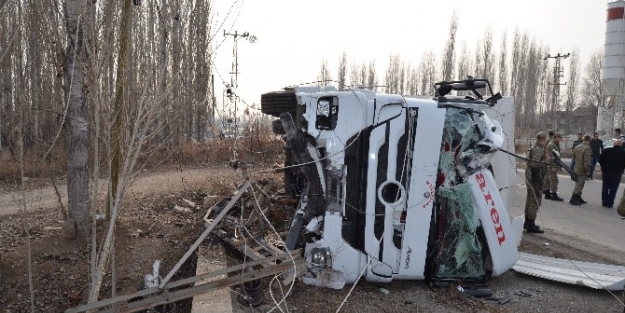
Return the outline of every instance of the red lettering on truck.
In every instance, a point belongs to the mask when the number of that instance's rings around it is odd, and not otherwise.
[[[505,235],[494,200],[489,190],[485,190],[486,184],[485,179],[481,172],[476,174],[476,179],[480,188],[484,195],[485,202],[491,207],[490,211],[491,221],[493,222],[499,244],[502,245],[506,238]]]

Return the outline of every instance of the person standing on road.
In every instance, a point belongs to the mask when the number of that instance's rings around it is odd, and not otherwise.
[[[593,176],[594,169],[598,161],[599,156],[603,150],[603,142],[602,140],[598,138],[598,134],[596,131],[593,135],[592,139],[589,144],[592,152],[592,161],[591,163],[592,167],[590,171],[587,176],[589,180],[593,180]]]
[[[578,133],[577,138],[577,140],[576,140],[572,143],[571,154],[572,155],[575,148],[583,142],[583,135],[582,133]],[[575,164],[574,159],[572,159],[571,162],[570,168],[574,170]]]
[[[551,193],[549,189],[551,184],[550,180],[551,176],[547,174],[544,175],[543,182],[543,186],[544,190],[542,192],[545,197],[545,199],[551,199]],[[551,129],[548,133],[549,136],[546,141],[545,146],[545,147],[549,145],[553,140],[555,135],[555,132]],[[549,156],[550,155],[552,153],[548,152]]]
[[[556,201],[561,201],[565,200],[557,195],[559,181],[558,178],[557,173],[561,166],[556,165],[552,165],[548,167],[548,171],[546,176],[549,178],[546,181],[550,184],[544,187],[548,190],[549,197],[545,196],[546,199],[550,199]],[[553,139],[547,144],[546,151],[547,154],[551,155],[554,150],[560,153],[560,142],[563,136],[559,133],[555,133]]]
[[[524,228],[526,228],[528,233],[545,233],[535,223],[538,209],[541,204],[542,197],[539,192],[543,189],[543,178],[545,174],[546,166],[543,162],[549,162],[551,159],[550,154],[546,153],[545,145],[547,137],[543,131],[537,133],[536,139],[536,144],[530,149],[527,160],[527,167],[525,173],[527,188],[527,193],[525,207],[525,217]]]
[[[625,135],[623,135],[620,128],[616,128],[614,131],[613,136],[613,138],[617,139],[621,139],[621,140],[625,141]]]
[[[620,183],[621,177],[625,168],[625,151],[622,147],[623,143],[622,139],[617,139],[614,144],[614,146],[604,149],[598,160],[601,167],[602,177],[602,206],[608,208],[613,208],[613,206],[617,190]]]
[[[576,147],[574,151],[573,157],[575,164],[574,172],[578,175],[578,179],[574,188],[572,196],[569,203],[573,205],[579,205],[587,203],[581,196],[585,183],[586,179],[584,178],[589,176],[592,171],[592,153],[590,145],[591,139],[590,135],[585,135],[582,144]]]

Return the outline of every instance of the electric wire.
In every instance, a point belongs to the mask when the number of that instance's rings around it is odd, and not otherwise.
[[[581,273],[586,277],[591,280],[599,286],[606,291],[619,302],[621,306],[625,307],[625,303],[613,292],[605,288],[605,286],[595,279],[589,275],[583,270],[573,262],[568,253],[557,244],[552,238],[548,237],[541,237],[550,241],[552,245],[557,248],[559,252],[563,254],[564,258],[574,267]],[[533,192],[535,204],[542,203],[542,198],[539,203],[538,197],[542,197],[543,196],[539,193],[540,191]],[[500,149],[500,151],[504,151],[508,154],[517,158],[528,161],[528,159],[509,152],[504,150]],[[538,210],[537,214],[542,224],[545,225],[545,223],[540,210]],[[525,177],[523,177],[524,183],[525,181],[526,188],[530,188],[531,184]],[[517,169],[517,175],[521,176],[520,175]],[[553,164],[552,162],[548,164]],[[584,179],[580,177],[579,179]]]
[[[231,13],[234,7],[238,2],[240,0],[235,0],[230,7],[227,13],[222,22],[215,32],[213,36],[210,36],[209,41],[208,39],[208,44],[210,44],[213,39],[215,39],[221,29],[227,20]],[[239,14],[242,6],[242,3],[239,9]],[[213,2],[214,1],[211,1],[211,5]],[[237,13],[237,17],[238,19],[238,15]],[[236,23],[236,18],[235,21]]]
[[[362,125],[359,129],[357,133],[351,141],[342,149],[334,153],[315,160],[303,163],[280,167],[276,169],[266,170],[259,170],[250,173],[253,174],[258,174],[270,172],[278,170],[288,169],[295,168],[312,164],[329,159],[344,152],[352,145],[357,142],[357,140],[360,136],[364,128],[367,126],[366,117],[363,101],[356,92],[356,90],[349,90],[354,94],[358,100],[360,107],[362,115]]]
[[[243,206],[241,206],[240,218],[238,219],[237,228],[242,228],[252,239],[255,243],[269,251],[271,250],[263,243],[259,242],[249,229],[245,225],[243,218]],[[286,307],[286,299],[290,293],[294,285],[295,279],[293,279],[290,287],[286,294],[283,293],[283,297],[280,302],[276,302],[273,294],[273,290],[269,288],[270,295],[274,301],[275,305],[269,312],[271,312],[277,308],[283,313],[285,313],[280,306],[284,301]],[[264,219],[268,224],[271,228],[277,238],[281,238],[278,232],[276,231],[271,222],[266,216],[262,210],[259,210]],[[297,270],[295,266],[295,261],[290,251],[286,251],[290,258],[293,264],[293,273],[294,277],[297,277]],[[255,203],[255,207],[260,208],[257,197],[256,198],[256,193],[253,187],[251,187],[252,193]],[[244,245],[245,252],[250,247],[245,239],[245,235],[243,235]],[[270,287],[280,274],[276,274],[270,282]],[[247,295],[242,294],[235,291],[234,292],[240,295],[244,298],[247,298]],[[244,273],[245,267],[242,269],[242,273]],[[246,253],[243,254],[247,257]],[[244,263],[245,265],[245,258]],[[288,312],[288,305],[287,310]]]
[[[244,0],[242,0],[238,11],[236,16],[228,31],[229,32],[231,32],[238,19],[241,12],[244,4]],[[225,41],[227,37],[224,37],[220,43],[216,46],[215,50],[216,52]]]
[[[296,164],[289,166],[285,166],[278,169],[285,169],[294,168],[311,164],[330,158],[338,154],[342,153],[353,144],[354,144],[359,137],[366,123],[364,113],[364,106],[361,99],[357,96],[363,116],[363,126],[358,133],[354,139],[346,146],[341,150],[331,155],[326,156],[318,160],[300,164]],[[566,255],[566,259],[576,268],[587,277],[592,280],[599,285],[605,288],[605,286],[603,286],[597,281],[591,277],[577,266],[572,261],[565,252],[562,254]],[[350,295],[358,281],[363,274],[367,267],[364,267],[358,279],[354,284],[350,290],[350,291],[337,311],[338,313],[342,307],[344,303]],[[527,160],[527,158],[511,153],[505,150],[506,149],[497,149],[516,158]],[[280,302],[280,303],[276,304],[276,307],[286,299],[290,293],[293,286],[292,284],[287,292],[287,293]],[[625,305],[615,294],[608,290],[607,290],[621,305],[625,306]],[[349,206],[356,210],[356,211],[366,215],[367,213],[359,210],[348,203],[344,202]],[[250,173],[253,174],[257,174],[262,173],[269,172],[269,170],[261,170]],[[539,162],[543,164],[553,165],[554,163],[551,162],[535,161],[533,162]],[[384,233],[378,242],[378,249],[382,239],[384,237]],[[542,216],[539,209],[539,216],[542,222],[543,221]],[[407,162],[404,162],[404,167],[402,170],[402,178],[403,176],[403,172]],[[522,178],[526,181],[526,185],[529,182],[524,178]],[[554,242],[550,239],[555,246],[557,246]],[[351,90],[354,94],[355,94],[355,90]],[[307,84],[316,83],[312,82],[310,83],[304,83]],[[270,171],[274,171],[277,169],[273,169]],[[369,265],[372,260],[370,258]],[[517,170],[517,175],[519,174]],[[412,130],[412,127],[409,128]],[[510,136],[507,137],[511,138]],[[271,225],[271,223],[268,224]]]
[[[585,276],[590,279],[609,293],[625,308],[625,303],[617,296],[612,292],[608,290],[601,284],[598,281],[591,277],[574,263],[566,252],[562,249],[554,242],[552,238],[547,238],[555,248],[556,246],[560,252],[564,255],[566,260],[572,265],[581,273]],[[510,164],[515,170],[516,174],[522,178],[525,183],[527,189],[531,185],[528,180],[524,177],[520,175],[517,168],[512,159],[508,158]],[[526,161],[532,161],[527,158],[508,151],[500,147],[498,150],[515,158],[520,159]],[[538,198],[543,196],[537,191],[533,193],[534,197],[534,201],[538,204]],[[504,114],[498,110],[494,110],[503,117],[508,114],[515,114],[515,106],[511,112]],[[545,225],[541,210],[538,210],[537,215],[543,225]],[[554,165],[554,162],[536,161],[531,162],[542,164],[549,165]],[[505,135],[509,138],[514,138],[508,134],[504,131],[504,135]],[[580,177],[579,179],[584,179]]]
[[[353,284],[348,293],[341,303],[339,307],[337,308],[336,313],[339,313],[340,311],[351,295],[357,284],[363,275],[366,270],[371,266],[371,263],[374,258],[372,256],[368,256],[369,259],[366,266],[363,266],[363,267],[358,277],[354,283]],[[378,253],[382,241],[385,236],[385,233],[383,233],[379,240],[378,239],[376,250],[373,254],[374,255]]]
[[[613,296],[621,305],[625,307],[625,303],[617,296],[612,292],[608,290],[601,284],[598,281],[591,277],[574,263],[566,252],[562,249],[554,242],[552,238],[547,238],[555,248],[556,246],[560,252],[564,255],[566,260],[574,266],[578,271],[601,287]],[[512,159],[508,158],[510,164],[515,170],[516,174],[522,178],[525,183],[527,189],[531,185],[528,180],[524,177],[520,175],[517,168]],[[498,149],[498,150],[515,158],[520,159],[526,161],[532,161],[527,158],[508,151],[502,148]],[[538,210],[537,215],[543,225],[545,225],[541,210]],[[503,114],[498,110],[494,110],[503,117],[508,114],[515,114],[515,106],[511,112]],[[542,197],[538,191],[533,193],[534,197],[534,201],[538,204],[538,197]],[[554,165],[554,162],[536,161],[531,162],[542,164],[549,165]],[[508,134],[504,131],[504,135],[505,135],[509,138],[514,138]],[[584,179],[581,177],[577,179]]]
[[[297,268],[295,265],[295,261],[293,256],[289,250],[285,249],[288,254],[290,259],[293,264],[293,278],[287,292],[283,297],[276,305],[277,306],[268,311],[268,313],[273,312],[276,308],[280,308],[280,311],[283,311],[280,307],[281,304],[286,301],[287,298],[291,293],[295,283],[295,279],[297,276]],[[263,216],[263,218],[268,224],[270,228],[278,238],[281,238],[279,233],[276,230],[273,225],[263,211],[259,209],[259,213]],[[255,188],[251,188],[252,193],[256,208],[260,208],[256,194]],[[271,287],[269,292],[272,293]],[[272,297],[273,299],[273,294]]]

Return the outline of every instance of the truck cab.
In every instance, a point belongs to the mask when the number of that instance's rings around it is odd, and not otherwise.
[[[507,208],[495,178],[492,158],[507,141],[500,123],[487,114],[502,98],[498,93],[484,100],[479,89],[490,88],[488,80],[470,80],[436,83],[436,97],[411,97],[362,89],[339,91],[331,87],[299,87],[262,95],[261,107],[263,112],[280,118],[274,125],[274,131],[284,135],[286,144],[285,191],[298,200],[286,243],[287,249],[304,248],[309,272],[303,277],[306,283],[333,288],[342,288],[345,283],[355,283],[360,276],[372,282],[389,282],[395,279],[424,280],[468,280],[483,281],[503,273],[512,267],[518,260],[517,239],[512,227]],[[450,96],[452,92],[468,94],[464,96]]]

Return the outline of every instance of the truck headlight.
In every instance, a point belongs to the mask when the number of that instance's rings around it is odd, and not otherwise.
[[[326,248],[314,248],[311,252],[311,265],[315,266],[316,267],[331,267],[332,263],[330,250]]]
[[[330,116],[330,112],[331,102],[328,100],[319,100],[317,104],[317,115],[320,116],[328,117]]]

